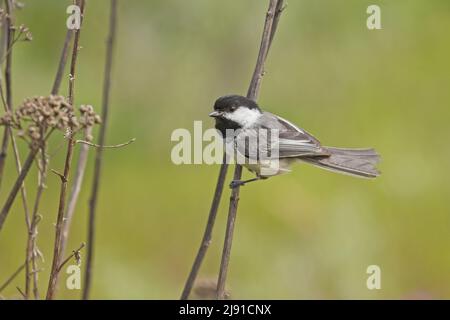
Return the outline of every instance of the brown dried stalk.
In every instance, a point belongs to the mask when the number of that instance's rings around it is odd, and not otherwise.
[[[74,30],[72,30],[68,29],[66,35],[58,66],[55,79],[52,87],[51,94],[56,95],[58,94],[63,77],[64,72],[67,61],[70,46],[71,42],[74,32]]]
[[[39,149],[39,148],[35,147],[31,147],[30,151],[23,165],[20,173],[14,184],[12,189],[7,198],[5,203],[0,212],[0,231],[1,231],[7,216],[14,201],[17,194],[21,187],[34,161],[34,159]]]
[[[6,17],[5,18],[6,40],[6,58],[5,75],[6,97],[7,106],[12,109],[12,100],[11,77],[12,51],[14,32],[12,20],[13,18],[13,5],[11,0],[5,0]],[[2,144],[0,152],[0,187],[3,178],[3,174],[7,155],[7,150],[9,143],[10,130],[6,125],[4,133]]]
[[[37,247],[37,226],[40,220],[38,213],[41,198],[43,193],[46,186],[47,170],[48,172],[47,166],[46,147],[46,143],[44,142],[40,149],[41,157],[39,169],[39,178],[38,187],[37,191],[31,219],[31,225],[28,234],[27,245],[26,264],[31,263],[32,272],[29,271],[29,267],[27,267],[28,272],[26,275],[26,289],[25,294],[28,299],[31,285],[31,275],[33,279],[33,294],[35,299],[38,300],[39,298],[38,283],[38,274],[36,257],[38,248]]]
[[[14,30],[12,20],[12,12],[13,6],[11,2],[7,0],[5,3],[7,15],[5,27],[6,31],[6,66],[5,71],[6,93],[6,100],[3,93],[3,87],[0,81],[0,89],[1,99],[6,112],[12,112],[11,68],[12,58],[12,50],[14,43]],[[13,134],[11,126],[7,125],[5,127],[5,137],[10,137],[16,164],[16,168],[19,175],[22,170],[22,166],[18,148],[14,134]],[[25,220],[27,228],[27,234],[29,234],[31,227],[30,216],[27,203],[27,197],[25,185],[23,182],[20,188],[23,208],[25,213]],[[30,273],[28,253],[25,262],[26,284],[25,299],[29,299],[29,281]],[[5,141],[5,147],[7,147],[7,141]],[[6,157],[2,157],[3,162]],[[3,170],[3,166],[0,170]],[[2,166],[5,164],[0,164]]]
[[[23,264],[5,281],[0,287],[0,293],[16,278],[25,267],[25,264]]]
[[[83,288],[82,299],[87,300],[89,298],[92,281],[93,263],[94,253],[95,223],[97,203],[100,181],[100,177],[102,166],[102,162],[103,148],[97,148],[96,153],[93,182],[90,200],[89,201],[89,217],[88,228],[87,251],[84,286]],[[117,25],[117,0],[111,0],[110,8],[109,29],[107,40],[106,56],[104,78],[102,104],[102,112],[101,116],[103,122],[101,126],[98,141],[98,145],[102,146],[105,145],[106,132],[108,121],[112,66],[113,58],[113,54],[115,42]]]
[[[224,159],[220,169],[219,175],[216,186],[214,195],[202,241],[199,248],[195,259],[188,278],[185,284],[181,297],[182,301],[188,299],[196,279],[205,255],[211,241],[213,228],[215,223],[217,212],[222,194],[227,172],[228,166],[226,159],[226,155],[224,155]],[[261,53],[261,49],[258,56],[257,66],[255,69],[249,89],[248,94],[257,96],[261,82],[263,72],[257,73],[256,69],[262,66],[260,62],[262,57],[260,59]],[[269,42],[269,48],[272,41],[278,22],[280,14],[283,9],[283,0],[276,2],[275,14],[271,23]],[[237,164],[234,176],[235,179],[239,180],[242,173],[242,167]],[[239,188],[236,193],[235,191],[234,194],[235,198],[233,198],[233,191],[231,201],[237,205]],[[273,2],[275,1],[270,1],[269,7],[272,8]],[[267,53],[268,47],[264,55],[264,60]],[[221,295],[224,296],[224,286]],[[261,73],[261,77],[256,75]]]
[[[66,198],[69,175],[71,166],[75,142],[72,135],[74,134],[72,125],[70,125],[68,134],[67,135],[68,142],[67,147],[67,152],[63,174],[61,176],[61,182],[59,203],[56,227],[55,241],[52,266],[47,293],[46,299],[49,300],[53,299],[55,295],[59,277],[59,267],[61,263],[62,255],[62,249],[61,245],[63,228],[64,228],[64,220],[66,204]],[[69,93],[68,99],[70,104],[74,106],[74,90],[76,67],[79,48],[79,43],[81,28],[75,31],[75,36],[72,51],[72,57],[70,70]],[[80,0],[76,2],[79,6],[82,15],[81,19],[81,23],[83,22],[83,18],[85,5],[85,0]]]
[[[60,272],[65,265],[73,258],[74,258],[74,256],[77,261],[77,263],[79,263],[81,258],[80,254],[81,250],[85,247],[85,243],[81,243],[80,247],[77,249],[72,251],[72,254],[71,254],[60,264],[58,268],[58,272]]]
[[[37,225],[39,220],[38,212],[42,196],[46,186],[47,173],[48,171],[46,152],[46,145],[44,140],[44,142],[40,149],[41,155],[41,164],[39,172],[39,181],[31,219],[31,227],[28,234],[27,249],[27,261],[31,261],[32,271],[27,273],[26,278],[26,295],[28,296],[28,291],[30,286],[31,274],[33,278],[33,292],[35,300],[39,299],[38,282],[38,276],[36,256],[37,248]],[[68,29],[66,34],[57,69],[55,78],[51,92],[52,95],[58,95],[63,77],[64,72],[67,62],[68,54],[71,42],[75,30]]]
[[[208,217],[208,219],[202,240],[192,267],[190,273],[186,282],[181,296],[181,300],[185,300],[188,299],[191,292],[196,279],[200,268],[207,251],[211,243],[212,238],[212,234],[222,194],[227,173],[228,166],[227,157],[224,152],[223,162],[221,166],[211,206]]]
[[[18,191],[18,185],[22,190],[22,197],[27,218],[28,234],[27,248],[26,269],[26,284],[25,297],[28,298],[30,289],[30,276],[33,275],[33,290],[35,299],[39,298],[37,283],[37,269],[36,256],[35,252],[38,250],[36,244],[37,224],[39,219],[37,215],[41,197],[45,186],[46,167],[40,171],[39,185],[31,219],[29,219],[28,211],[26,205],[26,195],[23,183],[27,174],[38,151],[41,150],[43,158],[42,163],[46,164],[45,153],[45,140],[43,146],[38,148],[32,147],[23,168],[20,168],[20,161],[16,143],[10,127],[9,128],[9,133],[11,137],[13,146],[13,150],[16,157],[16,164],[20,173],[18,178],[11,191],[5,204],[0,213],[0,231]],[[55,79],[52,89],[52,94],[57,95],[59,90],[67,59],[69,45],[74,31],[68,30],[65,39],[64,44]],[[6,59],[7,64],[6,71],[6,78],[10,86],[11,69],[12,39],[15,37],[7,32],[8,40]],[[30,273],[29,266],[30,261],[32,266],[32,270]],[[9,105],[5,100],[2,96],[5,106]],[[12,30],[9,26],[7,30]],[[11,91],[9,88],[9,98]],[[6,100],[12,100],[11,98]]]
[[[71,224],[80,192],[83,181],[88,158],[89,149],[89,145],[82,145],[80,149],[77,165],[72,186],[67,205],[65,221],[63,229],[61,244],[61,254],[64,255],[66,248]],[[90,139],[92,132],[92,127],[86,127],[84,134],[86,139]]]
[[[279,15],[280,15],[283,9],[283,0],[270,0],[259,52],[253,76],[247,93],[247,97],[255,101],[257,100],[262,78],[264,74],[264,64],[278,24]],[[227,225],[220,269],[217,287],[217,299],[225,299],[225,286],[229,262],[235,223],[238,205],[240,188],[238,186],[232,190],[230,201]],[[234,180],[241,180],[242,172],[242,166],[237,164],[234,173]]]
[[[12,112],[12,88],[11,75],[12,53],[14,35],[13,18],[13,6],[10,0],[5,0],[6,16],[5,22],[6,40],[6,59],[5,76],[6,98],[3,92],[3,87],[0,79],[0,89],[1,99],[6,112]],[[21,173],[22,167],[19,153],[16,141],[10,126],[6,124],[2,147],[2,151],[0,151],[0,185],[1,183],[6,157],[6,152],[9,142],[9,138],[11,138],[14,156],[15,156],[16,167],[19,175]],[[30,221],[27,200],[26,190],[23,183],[20,188],[21,192],[22,202],[24,208],[26,224],[28,230],[30,227]],[[7,217],[3,217],[3,221]]]
[[[86,264],[84,285],[82,299],[86,301],[89,297],[92,281],[92,274],[94,254],[95,222],[98,195],[100,183],[100,177],[102,166],[103,152],[103,148],[97,148],[95,156],[94,178],[92,186],[91,196],[89,200],[89,211],[88,234],[87,247]],[[106,47],[106,53],[105,70],[103,86],[102,120],[103,122],[100,128],[100,132],[98,140],[98,145],[102,147],[105,143],[106,135],[106,130],[108,122],[109,106],[109,102],[111,87],[111,76],[114,48],[117,25],[117,0],[111,0],[111,9],[109,19],[109,29]]]

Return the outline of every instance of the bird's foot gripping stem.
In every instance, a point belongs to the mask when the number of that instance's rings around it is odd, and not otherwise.
[[[246,180],[234,180],[230,183],[229,187],[232,189],[239,187],[251,182],[257,181],[261,179],[261,177],[257,177],[252,179]]]

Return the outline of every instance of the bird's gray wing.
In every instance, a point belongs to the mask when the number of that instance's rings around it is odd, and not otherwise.
[[[264,128],[275,129],[279,130],[279,158],[284,158],[308,156],[314,156],[329,155],[321,146],[318,140],[304,130],[299,128],[290,122],[280,117],[265,111],[264,114],[260,121],[259,125]]]

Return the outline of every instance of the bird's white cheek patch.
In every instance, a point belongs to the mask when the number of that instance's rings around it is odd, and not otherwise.
[[[253,125],[258,119],[261,115],[261,114],[258,110],[254,109],[250,109],[243,107],[239,107],[233,112],[226,115],[226,118],[241,125],[243,127],[249,127]]]

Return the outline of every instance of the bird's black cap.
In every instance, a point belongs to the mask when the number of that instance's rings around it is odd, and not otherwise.
[[[260,110],[260,109],[256,102],[247,98],[243,96],[237,95],[228,95],[220,97],[219,97],[216,101],[214,105],[214,110],[225,112],[228,112],[240,106],[242,106],[246,107],[250,109],[256,109]]]

